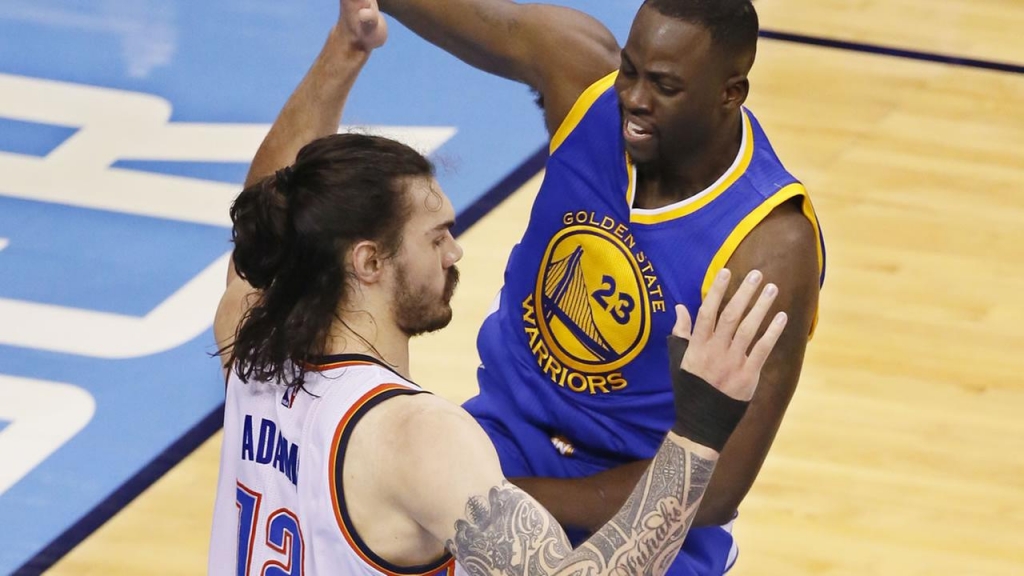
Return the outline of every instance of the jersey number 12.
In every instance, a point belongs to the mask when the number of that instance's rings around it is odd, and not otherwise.
[[[298,520],[290,510],[282,508],[273,512],[267,517],[266,538],[265,545],[284,557],[285,562],[267,561],[259,572],[259,576],[301,576],[303,563],[303,540]],[[249,576],[257,524],[262,495],[238,483],[236,491],[236,504],[239,512],[237,566],[237,576]]]

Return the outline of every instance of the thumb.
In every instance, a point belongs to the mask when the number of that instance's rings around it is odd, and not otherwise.
[[[678,304],[675,306],[676,320],[672,330],[673,335],[687,340],[690,338],[692,330],[692,322],[689,313],[684,305]]]

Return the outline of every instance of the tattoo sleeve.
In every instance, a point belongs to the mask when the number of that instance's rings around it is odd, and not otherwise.
[[[445,544],[470,575],[499,575],[545,576],[552,575],[663,575],[673,561],[692,523],[716,462],[702,457],[671,440],[667,439],[625,504],[609,522],[576,550],[572,550],[562,529],[548,512],[523,492],[507,482],[493,488],[488,495],[472,497],[467,504],[465,519],[456,522],[454,537]]]

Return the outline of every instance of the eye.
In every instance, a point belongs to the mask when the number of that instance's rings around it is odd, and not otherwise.
[[[673,86],[669,86],[661,83],[655,85],[657,89],[661,94],[668,96],[672,96],[678,94],[682,90]]]
[[[623,76],[630,78],[636,77],[637,73],[636,69],[632,62],[626,57],[624,51],[620,58],[620,68],[619,73]]]

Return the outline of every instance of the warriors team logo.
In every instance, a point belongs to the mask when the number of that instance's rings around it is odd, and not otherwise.
[[[642,284],[640,269],[623,241],[601,229],[583,225],[566,228],[552,239],[545,255],[534,300],[539,303],[538,323],[545,340],[551,344],[552,352],[568,367],[587,372],[605,372],[617,369],[633,358],[645,344],[649,333],[649,297]]]
[[[554,382],[578,392],[608,392],[624,388],[628,384],[621,373],[616,372],[639,354],[649,338],[652,311],[663,311],[665,307],[660,286],[652,265],[641,251],[637,250],[635,239],[625,226],[606,216],[600,219],[590,212],[566,213],[563,220],[566,226],[552,238],[543,257],[534,293],[523,302],[525,328],[539,366]]]

